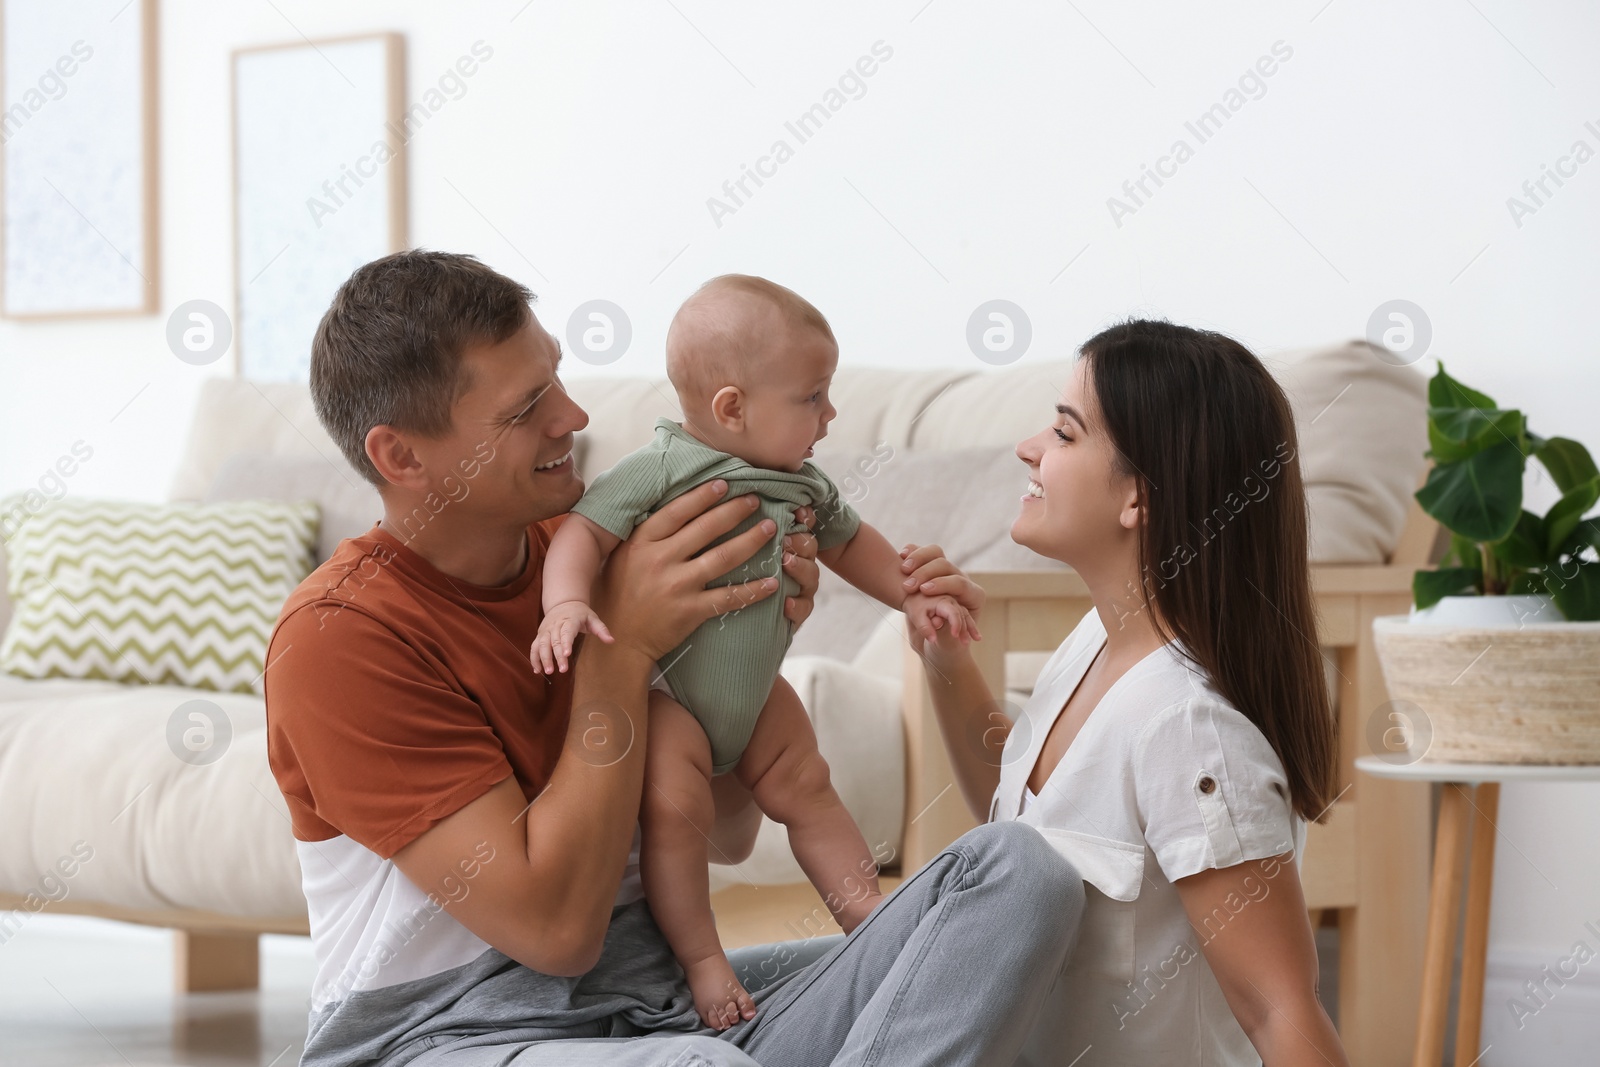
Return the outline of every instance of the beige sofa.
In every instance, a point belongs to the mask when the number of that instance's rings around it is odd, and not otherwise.
[[[263,706],[255,696],[62,680],[24,680],[0,674],[0,810],[29,813],[0,839],[0,907],[33,908],[42,876],[80,840],[94,849],[47,908],[169,926],[179,930],[179,983],[185,988],[239,988],[255,983],[254,934],[306,931],[305,912],[285,808],[267,766]],[[1064,360],[996,370],[975,366],[918,371],[841,367],[832,395],[839,414],[817,456],[861,513],[895,541],[940,542],[959,564],[983,574],[997,598],[985,623],[988,669],[1020,704],[1044,656],[1085,607],[1073,574],[1012,544],[1007,534],[1025,478],[1011,447],[1046,423],[1069,366]],[[1362,341],[1268,359],[1296,407],[1312,520],[1312,551],[1322,592],[1394,596],[1409,585],[1410,563],[1427,559],[1435,538],[1409,499],[1423,469],[1425,387],[1418,372],[1385,363]],[[949,792],[942,750],[916,686],[908,692],[898,616],[826,574],[814,617],[799,633],[784,670],[806,702],[839,792],[877,853],[918,864],[971,821]],[[205,384],[170,496],[175,500],[270,498],[317,500],[324,511],[319,557],[379,517],[377,497],[346,464],[316,421],[305,387],[218,379]],[[665,378],[585,378],[574,375],[566,385],[592,418],[579,440],[579,467],[589,477],[650,438],[655,417],[679,415]],[[217,703],[230,719],[234,737],[220,761],[199,767],[175,759],[163,733],[172,709],[198,695]],[[754,855],[736,868],[712,866],[713,888],[803,882],[781,827],[765,820]],[[1395,816],[1406,834],[1426,833],[1426,792],[1412,791]],[[1391,872],[1365,871],[1404,914],[1411,906],[1411,890]],[[1352,872],[1328,871],[1343,887],[1314,900],[1354,913]],[[1329,644],[1361,644],[1341,613]],[[1373,678],[1369,649],[1358,670]],[[1361,697],[1373,708],[1382,684]],[[1023,602],[1055,598],[1039,612]]]

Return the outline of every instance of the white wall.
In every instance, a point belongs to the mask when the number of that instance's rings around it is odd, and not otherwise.
[[[165,312],[194,297],[233,307],[228,74],[232,47],[382,29],[406,34],[409,100],[417,97],[480,39],[494,55],[411,141],[411,242],[474,253],[540,293],[539,316],[558,334],[579,302],[602,296],[625,307],[636,331],[628,356],[600,373],[659,373],[663,329],[676,303],[706,276],[731,270],[768,274],[809,296],[833,320],[846,363],[966,365],[965,321],[979,302],[999,296],[1022,305],[1034,323],[1030,358],[1061,358],[1104,323],[1134,312],[1227,331],[1262,353],[1360,335],[1375,306],[1398,297],[1423,306],[1451,372],[1533,415],[1536,430],[1600,443],[1600,365],[1586,320],[1600,285],[1600,162],[1588,161],[1534,214],[1514,223],[1506,201],[1580,139],[1600,150],[1600,77],[1592,63],[1600,12],[1580,2],[1362,2],[1145,6],[904,0],[881,4],[583,3],[385,3],[291,0],[239,5],[186,0],[161,4],[161,315],[65,324],[0,323],[0,492],[28,486],[79,438],[96,450],[71,483],[72,493],[157,498],[166,490],[200,378],[223,370],[182,364],[164,347]],[[1559,792],[1507,789],[1493,934],[1495,948],[1558,957],[1600,911],[1600,791],[1570,786]],[[893,54],[807,144],[784,130],[880,40]],[[1184,129],[1281,40],[1293,54],[1206,144]],[[1164,187],[1117,226],[1106,203],[1182,137],[1196,150]],[[706,202],[784,137],[796,152],[745,204],[716,224]],[[1533,507],[1552,499],[1536,484]]]

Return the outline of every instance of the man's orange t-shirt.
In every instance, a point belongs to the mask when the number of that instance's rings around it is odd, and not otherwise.
[[[542,569],[546,550],[564,515],[529,526],[528,559],[524,572],[504,587],[477,586],[446,575],[379,526],[340,544],[331,558],[310,575],[285,602],[269,648],[265,677],[269,762],[289,807],[294,837],[307,843],[345,836],[384,859],[512,774],[530,802],[545,788],[562,749],[571,707],[573,673],[538,675],[528,656],[542,617]]]

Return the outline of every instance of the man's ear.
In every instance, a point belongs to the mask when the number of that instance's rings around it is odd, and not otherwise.
[[[736,386],[724,386],[713,396],[710,406],[713,417],[720,426],[729,431],[740,432],[744,429],[744,422],[746,414],[746,399],[741,389]]]
[[[428,488],[424,465],[404,434],[386,425],[377,425],[368,430],[364,443],[366,454],[383,478],[389,483],[405,488],[422,491]]]

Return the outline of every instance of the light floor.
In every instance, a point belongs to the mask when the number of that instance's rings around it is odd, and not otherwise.
[[[267,935],[261,942],[261,989],[253,992],[176,995],[172,992],[172,936],[169,932],[95,919],[41,914],[0,947],[0,1067],[290,1067],[298,1062],[305,1033],[306,1003],[316,970],[308,939]],[[713,901],[726,947],[836,931],[810,886],[726,889]],[[1318,937],[1325,1001],[1336,990],[1336,932],[1321,930]]]

